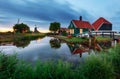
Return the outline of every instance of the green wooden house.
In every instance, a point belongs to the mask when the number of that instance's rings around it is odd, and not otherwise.
[[[75,36],[79,34],[84,34],[82,33],[88,32],[93,29],[93,26],[87,21],[82,21],[82,17],[80,15],[80,20],[73,20],[71,21],[69,27],[68,25],[69,33],[74,36]]]

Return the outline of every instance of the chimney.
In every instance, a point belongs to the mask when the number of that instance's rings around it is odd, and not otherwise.
[[[80,16],[79,20],[82,21],[82,16]]]

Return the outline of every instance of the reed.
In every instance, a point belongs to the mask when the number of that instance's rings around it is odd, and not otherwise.
[[[30,64],[17,59],[16,55],[7,55],[0,53],[0,79],[115,79],[116,76],[119,79],[120,75],[120,48],[119,50],[120,45],[115,46],[117,47],[111,49],[107,52],[104,52],[104,54],[100,54],[99,56],[94,56],[92,55],[87,58],[86,59],[84,63],[74,68],[73,68],[74,66],[70,63],[60,60],[56,62],[53,61],[43,62],[38,61],[35,66],[30,65]]]

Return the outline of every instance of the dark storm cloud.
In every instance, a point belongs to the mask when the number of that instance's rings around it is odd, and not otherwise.
[[[69,22],[73,19],[79,19],[79,16],[82,15],[84,16],[84,19],[88,19],[87,16],[90,16],[89,13],[81,9],[80,12],[77,12],[70,8],[71,6],[71,5],[67,3],[63,4],[60,4],[56,2],[53,0],[45,0],[47,1],[39,0],[36,1],[32,0],[11,0],[3,1],[5,0],[0,0],[0,10],[5,17],[3,17],[0,19],[7,20],[13,21],[10,19],[14,18],[14,19],[18,18],[22,18],[23,19],[24,17],[24,21],[28,23],[34,23],[42,24],[49,23],[55,21],[61,22],[61,23],[65,24],[69,24]],[[33,20],[38,20],[36,21],[31,21]],[[0,23],[2,22],[1,20]],[[40,20],[40,23],[39,22]]]

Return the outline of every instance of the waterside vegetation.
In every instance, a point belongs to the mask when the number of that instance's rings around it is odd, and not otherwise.
[[[17,34],[9,33],[1,33],[0,36],[0,42],[8,42],[15,41],[28,40],[34,40],[38,38],[42,38],[42,37],[46,36],[46,34],[40,33],[21,33]]]
[[[65,36],[61,36],[55,35],[57,36],[52,36],[54,37],[64,41],[68,43],[87,43],[85,42],[89,43],[90,39],[92,40],[96,40],[94,41],[99,43],[100,42],[112,41],[111,40],[111,38],[98,37],[94,37],[90,38],[83,37],[79,38],[81,37],[73,37]]]
[[[112,48],[108,51],[98,56],[96,55],[92,55],[87,58],[86,59],[82,65],[82,62],[79,66],[75,67],[74,66],[73,64],[66,62],[64,62],[60,60],[56,62],[53,61],[43,62],[38,61],[34,67],[29,64],[17,59],[15,55],[7,55],[0,53],[0,79],[119,79],[120,77],[120,48],[119,50],[120,45],[115,46],[117,47]]]

